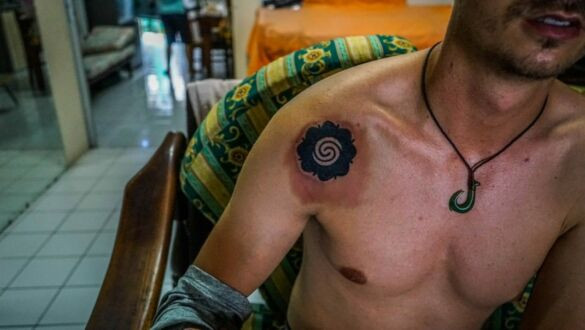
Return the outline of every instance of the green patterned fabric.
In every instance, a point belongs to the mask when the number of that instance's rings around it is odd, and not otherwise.
[[[313,84],[342,70],[370,61],[412,52],[416,50],[410,42],[400,37],[380,35],[341,38],[323,42],[292,53],[273,62],[262,68],[253,75],[246,78],[237,86],[227,93],[211,110],[191,139],[182,163],[180,179],[182,190],[197,209],[214,224],[218,221],[229,200],[239,173],[250,149],[272,116],[287,102]],[[277,328],[284,324],[291,289],[301,264],[302,251],[300,241],[291,250],[265,283],[259,288],[268,305],[268,309],[256,305],[254,314],[245,325],[245,329],[266,329]],[[505,325],[508,314],[507,309],[498,322]],[[509,329],[495,324],[488,329]]]
[[[496,309],[484,324],[482,330],[513,330],[520,329],[520,325],[525,308],[532,293],[536,276],[534,276],[529,282],[520,296],[515,300],[505,304]]]

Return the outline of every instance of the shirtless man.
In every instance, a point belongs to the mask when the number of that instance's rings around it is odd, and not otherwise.
[[[289,302],[288,321],[293,329],[478,329],[494,309],[517,296],[539,268],[539,277],[524,318],[524,329],[585,329],[585,131],[585,99],[554,78],[585,54],[585,0],[456,0],[445,41],[434,49],[365,64],[334,75],[300,94],[274,116],[248,156],[227,209],[195,261],[195,265],[244,295],[250,295],[267,277],[302,233],[304,241],[303,263]],[[464,161],[472,165],[498,152],[516,137],[520,138],[470,175]],[[426,81],[421,77],[425,65]]]

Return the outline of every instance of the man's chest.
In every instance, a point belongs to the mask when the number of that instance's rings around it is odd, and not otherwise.
[[[560,167],[550,163],[542,167],[545,157],[526,154],[510,157],[499,163],[487,165],[476,173],[476,179],[482,184],[477,188],[473,210],[463,214],[450,211],[448,205],[450,197],[458,190],[464,190],[463,199],[467,193],[467,171],[455,158],[442,162],[426,161],[396,153],[384,160],[395,162],[396,166],[373,166],[366,176],[365,191],[360,192],[360,203],[349,207],[337,206],[323,209],[317,218],[322,229],[319,235],[321,247],[335,268],[349,267],[363,272],[371,285],[387,295],[400,295],[415,289],[430,286],[447,288],[467,301],[485,306],[496,305],[516,296],[538,269],[560,233],[570,202],[562,184],[556,184],[561,179]]]

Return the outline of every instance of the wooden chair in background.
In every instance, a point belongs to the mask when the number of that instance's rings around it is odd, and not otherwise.
[[[187,14],[192,34],[191,47],[201,48],[201,60],[205,78],[214,78],[213,67],[213,50],[222,50],[223,65],[226,67],[226,78],[233,77],[233,55],[231,25],[231,1],[225,1],[226,13],[212,13],[205,10],[206,2],[198,4],[191,10]],[[192,58],[189,62],[190,68],[194,68]]]

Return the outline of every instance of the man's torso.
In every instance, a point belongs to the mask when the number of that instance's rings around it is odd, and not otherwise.
[[[344,72],[321,83],[305,98],[320,94],[318,102],[300,101],[315,107],[307,121],[307,127],[330,120],[352,131],[357,153],[348,175],[323,183],[300,170],[296,164],[288,164],[291,185],[299,198],[314,206],[315,211],[303,234],[304,248],[303,265],[292,294],[289,310],[289,320],[293,328],[433,328],[438,329],[477,328],[495,307],[516,297],[539,268],[556,239],[573,224],[569,214],[579,194],[583,174],[578,161],[583,139],[578,133],[584,119],[578,109],[579,97],[557,83],[544,115],[531,130],[504,153],[478,170],[475,177],[481,184],[477,189],[476,203],[471,213],[461,214],[449,211],[448,200],[456,190],[467,190],[467,169],[430,119],[420,96],[420,68],[422,55],[418,53],[398,59],[383,60]]]

